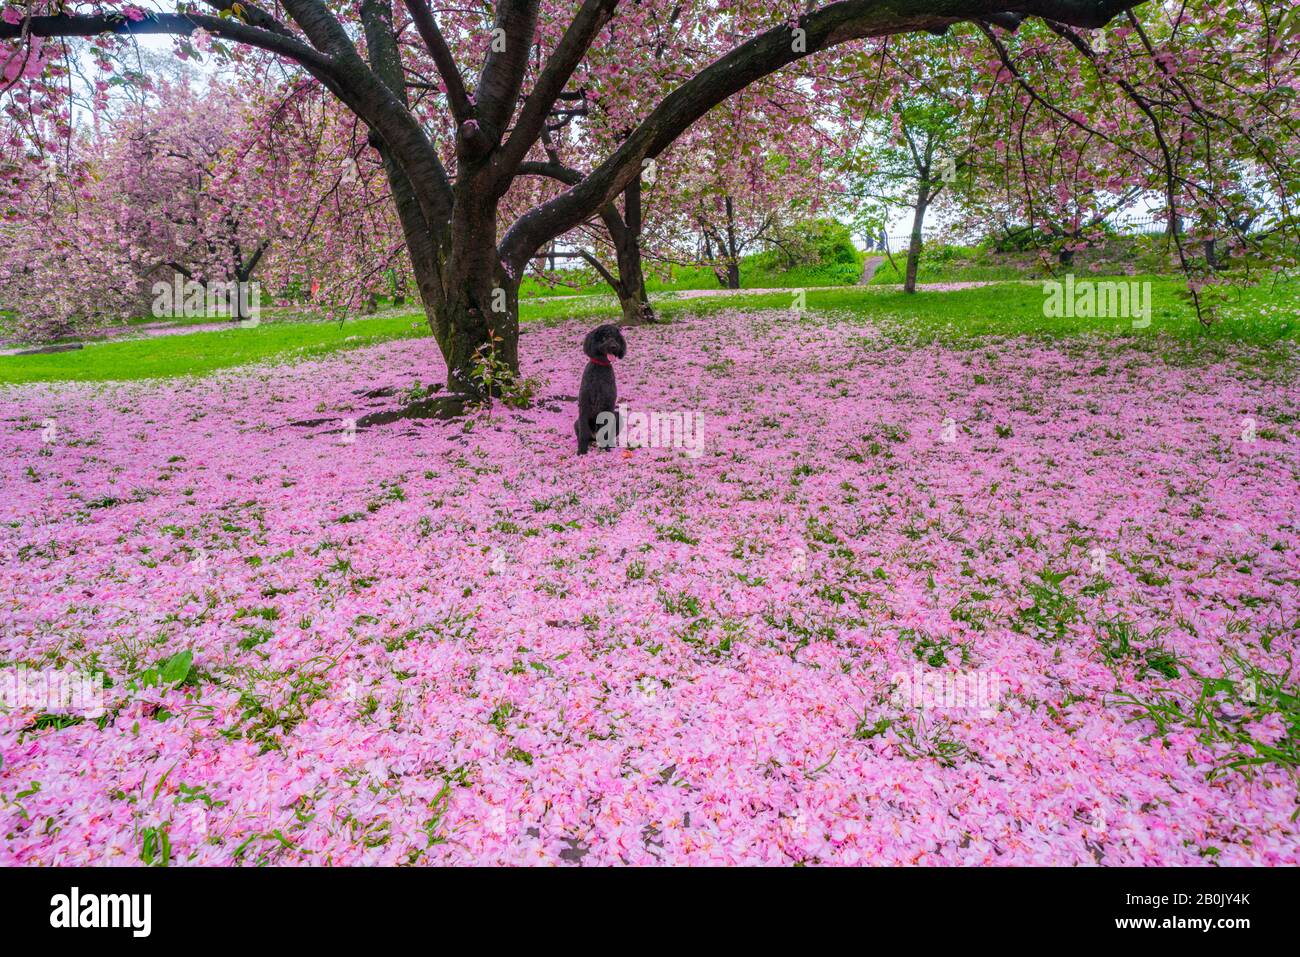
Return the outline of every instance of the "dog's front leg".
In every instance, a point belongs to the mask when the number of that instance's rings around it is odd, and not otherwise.
[[[616,408],[607,413],[612,419],[612,434],[608,432],[598,438],[598,443],[603,451],[609,451],[618,447],[623,434],[623,424],[621,414]]]
[[[589,423],[581,415],[575,423],[575,432],[577,437],[578,447],[578,454],[583,455],[587,453],[592,439],[592,433]]]

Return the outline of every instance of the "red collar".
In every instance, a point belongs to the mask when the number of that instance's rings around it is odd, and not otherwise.
[[[609,359],[603,359],[595,357],[591,357],[590,362],[594,364],[607,367],[613,365]]]

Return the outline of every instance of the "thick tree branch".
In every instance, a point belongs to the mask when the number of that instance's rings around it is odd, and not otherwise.
[[[451,213],[451,186],[435,150],[423,128],[409,110],[402,85],[388,82],[362,60],[352,40],[340,22],[320,0],[279,0],[316,48],[329,52],[340,78],[338,89],[331,89],[378,134],[409,179],[431,232],[441,237]],[[381,54],[390,81],[400,73],[401,66],[395,43]],[[382,18],[388,25],[386,32],[391,37],[391,8],[388,0],[382,0]],[[371,7],[371,32],[376,28],[372,17],[380,7]],[[383,27],[369,39],[377,41],[384,32]]]
[[[281,4],[300,28],[313,46],[339,60],[360,59],[355,46],[340,22],[320,0],[280,0]]]
[[[190,36],[196,29],[203,29],[214,36],[273,52],[310,69],[333,75],[333,64],[329,57],[291,35],[248,24],[235,19],[199,14],[156,14],[137,21],[115,14],[104,15],[70,16],[61,14],[53,16],[39,16],[14,24],[0,20],[0,39],[11,39],[22,36],[25,28],[27,35],[38,37],[86,37],[109,34]]]
[[[497,0],[496,30],[503,31],[495,35],[489,47],[475,95],[475,105],[480,127],[493,146],[499,142],[515,105],[527,66],[537,20],[539,0]],[[496,39],[504,38],[499,50]]]
[[[595,255],[585,250],[580,250],[578,254],[581,258],[594,268],[607,284],[617,292],[621,292],[621,286],[619,282],[599,260]]]
[[[499,192],[504,193],[516,168],[542,133],[543,127],[556,102],[602,26],[611,18],[619,0],[585,0],[544,67],[518,116],[513,130],[502,150],[499,160]]]
[[[800,17],[797,34],[788,26],[775,27],[735,48],[669,94],[615,152],[580,184],[523,216],[508,230],[501,244],[502,257],[518,275],[535,250],[549,239],[571,229],[617,195],[640,171],[644,160],[655,157],[707,111],[751,83],[815,52],[850,40],[924,31],[943,31],[953,23],[965,20],[987,21],[992,16],[1010,13],[1045,17],[1077,26],[1099,26],[1144,0],[934,0],[917,3],[901,3],[896,0],[842,0]]]
[[[548,177],[571,186],[582,182],[584,175],[579,171],[555,162],[544,162],[528,161],[520,164],[517,170],[518,175],[532,175]]]
[[[547,177],[572,186],[582,182],[585,174],[557,162],[529,162],[520,163],[517,171],[519,175],[534,175]],[[627,232],[628,227],[614,202],[605,203],[598,212],[616,246],[622,242]]]
[[[426,0],[403,0],[418,32],[432,57],[445,87],[453,118],[458,125],[471,118],[473,111],[459,70]]]
[[[240,20],[249,25],[283,36],[294,38],[289,28],[273,15],[259,7],[252,4],[239,2],[240,11],[237,15]],[[238,0],[203,0],[206,4],[220,13],[224,11],[233,14],[232,4]]]
[[[382,136],[376,146],[381,157],[407,245],[413,255],[428,255],[427,268],[436,274],[438,269],[436,256],[432,255],[430,237],[440,243],[445,240],[446,224],[444,219],[431,220],[426,216],[408,175]],[[360,11],[372,70],[406,111],[410,109],[404,79],[405,75],[392,22],[391,0],[362,0]],[[439,162],[436,168],[445,182]]]

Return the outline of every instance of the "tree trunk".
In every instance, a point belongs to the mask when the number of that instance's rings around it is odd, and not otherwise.
[[[740,290],[740,267],[734,221],[734,211],[732,198],[728,195],[725,199],[725,204],[727,219],[727,236],[726,263],[727,267],[726,280],[726,288],[733,290]]]
[[[611,234],[616,246],[619,281],[618,293],[623,314],[623,322],[631,324],[657,321],[646,291],[640,244],[642,220],[641,183],[639,177],[630,182],[624,193],[624,228],[619,235],[611,228]]]
[[[727,280],[726,273],[718,268],[718,260],[715,256],[710,225],[701,218],[700,223],[703,236],[705,258],[721,287],[726,288]],[[722,250],[720,246],[717,253],[721,254]]]
[[[244,314],[242,298],[241,294],[243,283],[242,277],[237,274],[235,293],[233,301],[229,303],[230,319],[230,323],[243,325],[247,318]]]
[[[639,244],[634,241],[626,246],[618,248],[618,262],[619,282],[616,288],[623,314],[623,321],[630,324],[656,322],[656,318],[645,288]]]
[[[635,296],[620,296],[620,305],[622,312],[622,325],[635,325],[656,322],[656,317],[650,304]]]
[[[416,292],[448,370],[446,385],[451,392],[472,398],[482,398],[485,392],[494,393],[502,375],[518,372],[518,280],[506,273],[495,244],[496,200],[461,195],[455,223],[439,242],[427,232],[411,228],[414,217],[401,216]],[[494,380],[484,383],[474,375],[480,349],[494,356]],[[411,189],[399,170],[390,170],[390,183]],[[474,210],[464,209],[472,202]]]
[[[904,289],[905,293],[915,293],[920,254],[922,250],[922,231],[928,204],[927,197],[928,184],[923,177],[918,193],[911,233],[907,259]]]
[[[476,398],[495,393],[503,377],[515,374],[518,368],[518,279],[506,273],[496,246],[498,201],[489,160],[472,146],[477,126],[457,133],[458,177],[453,190],[450,223],[440,219],[426,177],[417,181],[407,174],[381,136],[370,141],[381,156],[400,221],[420,301],[448,369],[447,389],[463,397]],[[391,5],[384,0],[363,0],[361,12],[371,64],[377,75],[404,107],[408,105],[400,59],[391,19]],[[487,382],[475,374],[481,352],[494,358]]]
[[[234,301],[231,307],[232,321],[241,324],[253,317],[245,315],[243,307],[244,303],[244,288],[249,285],[268,244],[264,243],[254,254],[249,262],[245,263],[241,261],[236,267],[236,287]]]
[[[455,393],[472,397],[499,395],[502,377],[514,376],[518,369],[518,284],[499,274],[493,286],[459,290],[431,310],[426,305],[426,312],[431,313],[431,324],[446,331],[439,345],[448,366],[447,388]],[[484,358],[490,360],[486,377],[476,374]]]

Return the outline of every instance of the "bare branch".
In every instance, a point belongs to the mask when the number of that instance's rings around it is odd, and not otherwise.
[[[415,26],[434,61],[445,88],[453,117],[458,125],[471,117],[473,111],[459,70],[426,0],[403,0]]]
[[[558,99],[563,95],[564,88],[600,29],[611,18],[619,0],[585,0],[546,64],[520,112],[514,128],[503,149],[500,159],[501,178],[499,188],[504,193],[514,169],[527,153],[542,131],[543,125]]]

